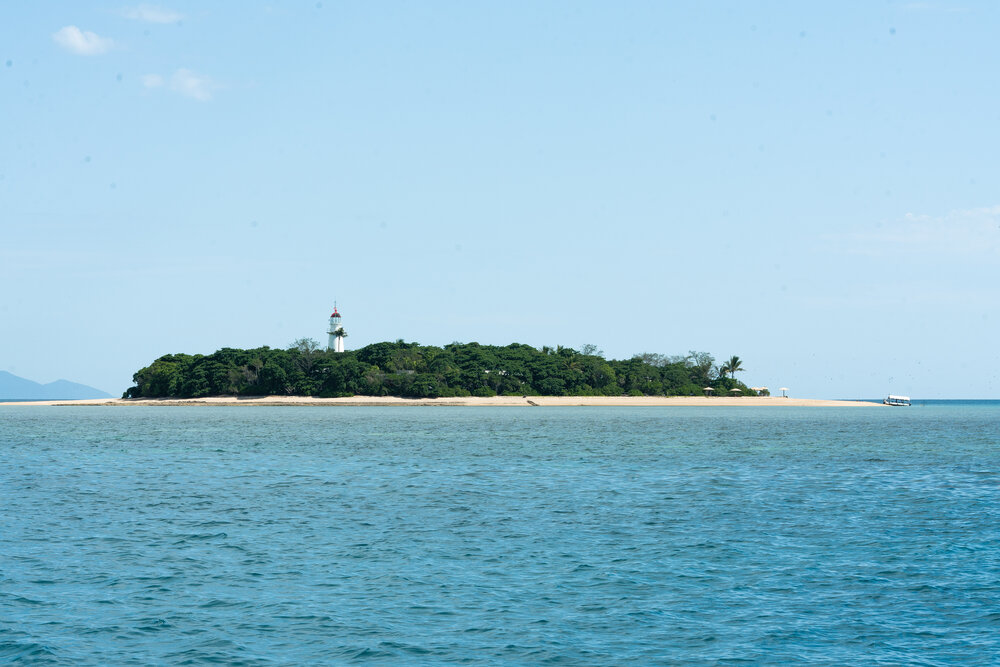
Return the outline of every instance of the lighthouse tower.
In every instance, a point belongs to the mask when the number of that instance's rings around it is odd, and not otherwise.
[[[344,351],[344,341],[345,333],[341,324],[342,318],[335,305],[333,312],[329,318],[328,341],[328,350],[340,353]]]

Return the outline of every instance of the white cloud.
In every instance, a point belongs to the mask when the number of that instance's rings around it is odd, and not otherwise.
[[[62,28],[52,35],[53,40],[68,51],[81,55],[95,55],[107,52],[114,44],[111,39],[101,37],[91,31],[81,31],[78,27],[70,25]]]
[[[154,88],[161,87],[164,83],[163,77],[157,74],[147,74],[141,76],[140,79],[143,85],[147,88]]]
[[[939,12],[950,13],[962,13],[970,11],[968,7],[960,6],[954,6],[938,2],[932,2],[923,1],[919,2],[912,2],[903,6],[903,9],[907,11]]]
[[[207,101],[211,99],[215,91],[223,87],[210,77],[182,68],[176,70],[168,79],[161,75],[153,73],[143,75],[139,78],[143,86],[147,88],[156,88],[165,87],[175,93],[201,101]]]
[[[176,23],[184,19],[183,15],[174,11],[156,6],[146,4],[142,4],[136,7],[127,8],[122,11],[122,15],[130,19],[153,23],[166,24]]]
[[[946,254],[968,256],[1000,254],[1000,205],[990,207],[954,210],[942,216],[936,216],[908,213],[901,219],[883,224],[873,229],[850,235],[847,240],[854,251],[864,254],[882,255],[899,253],[913,255],[929,253],[936,255]]]
[[[213,91],[219,87],[212,79],[206,76],[198,74],[190,70],[181,68],[177,70],[172,76],[170,82],[170,89],[182,95],[201,101],[206,101],[212,98]]]

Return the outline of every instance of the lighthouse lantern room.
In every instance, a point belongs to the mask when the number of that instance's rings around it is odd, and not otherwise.
[[[328,350],[340,353],[344,351],[344,338],[346,335],[341,324],[342,318],[335,305],[333,312],[329,318],[328,341]]]

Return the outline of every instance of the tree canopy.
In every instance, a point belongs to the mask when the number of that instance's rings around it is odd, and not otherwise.
[[[133,374],[134,385],[125,392],[125,398],[154,397],[191,398],[218,395],[302,395],[333,397],[360,395],[422,398],[509,395],[661,395],[703,395],[705,386],[712,386],[722,395],[734,388],[747,389],[743,384],[718,371],[710,354],[692,351],[688,355],[671,357],[647,352],[626,360],[605,360],[593,346],[585,346],[585,353],[563,346],[536,348],[522,344],[495,346],[455,342],[440,348],[399,341],[374,343],[357,350],[338,353],[322,350],[312,339],[299,339],[286,350],[263,347],[249,350],[225,348],[208,355],[168,354]]]
[[[735,378],[735,373],[743,371],[742,360],[737,356],[732,356],[729,360],[724,363],[720,369],[720,373],[724,376],[728,373],[731,378]]]

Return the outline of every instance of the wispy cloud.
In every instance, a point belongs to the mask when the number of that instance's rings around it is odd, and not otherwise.
[[[164,85],[164,79],[161,75],[155,74],[145,74],[140,77],[140,80],[144,87],[149,88],[157,88]]]
[[[140,5],[123,9],[121,13],[126,18],[152,23],[165,24],[170,24],[180,22],[184,17],[182,14],[165,8],[147,4],[140,4]]]
[[[903,9],[907,11],[928,12],[959,13],[964,13],[970,11],[968,7],[952,5],[939,2],[911,2],[903,5]]]
[[[150,89],[165,87],[174,93],[200,101],[206,101],[211,100],[216,90],[223,87],[210,77],[200,74],[188,69],[181,68],[176,70],[168,79],[159,74],[153,73],[143,75],[139,78],[143,86]]]
[[[172,76],[170,82],[170,89],[175,92],[188,97],[201,101],[206,101],[212,98],[213,93],[219,86],[210,78],[187,69],[178,69]]]
[[[1000,254],[1000,205],[989,207],[955,210],[941,216],[908,213],[901,219],[889,222],[872,229],[852,234],[845,238],[852,251],[863,254],[879,255],[894,254],[919,254],[975,256]]]
[[[59,45],[70,52],[80,55],[98,55],[106,52],[114,46],[114,42],[109,38],[104,38],[90,31],[82,31],[78,27],[70,25],[62,28],[52,35],[53,40]]]

